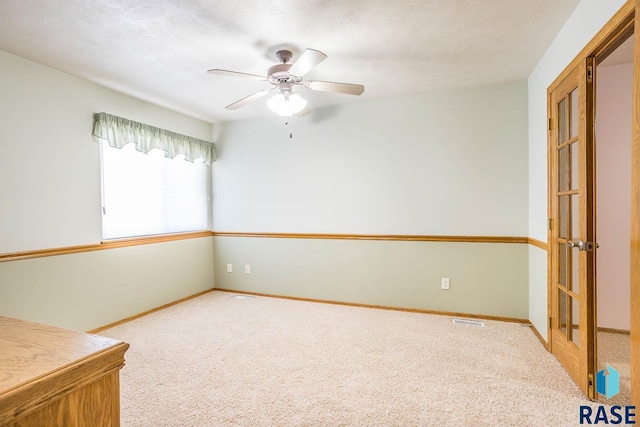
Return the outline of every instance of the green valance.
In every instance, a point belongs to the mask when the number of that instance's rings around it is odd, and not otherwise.
[[[215,148],[213,143],[130,120],[102,112],[94,114],[93,138],[98,142],[102,140],[107,141],[111,147],[120,148],[130,143],[134,144],[137,151],[146,153],[155,148],[165,151],[165,157],[172,158],[180,154],[184,155],[185,160],[192,162],[198,158],[202,158],[205,164],[210,164],[217,159]]]

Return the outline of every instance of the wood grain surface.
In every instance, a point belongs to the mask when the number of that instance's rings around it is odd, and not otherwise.
[[[127,343],[107,338],[0,316],[0,426],[47,425],[74,426],[92,425],[101,426],[119,426],[119,370],[124,364],[124,354],[129,347]]]

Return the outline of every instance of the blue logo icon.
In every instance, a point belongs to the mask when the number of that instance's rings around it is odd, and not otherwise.
[[[596,377],[596,391],[600,394],[604,395],[608,399],[609,399],[619,393],[620,383],[620,379],[619,372],[607,364],[607,368],[597,372]]]

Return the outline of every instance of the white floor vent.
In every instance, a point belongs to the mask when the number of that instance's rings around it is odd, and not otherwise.
[[[255,297],[254,296],[244,295],[236,295],[232,298],[235,299],[241,300],[250,299],[255,299]]]
[[[455,318],[451,321],[455,324],[460,324],[479,327],[484,327],[484,322],[474,320],[460,319]]]

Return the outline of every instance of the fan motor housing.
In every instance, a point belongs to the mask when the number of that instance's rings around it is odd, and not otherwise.
[[[270,82],[276,83],[281,82],[288,81],[291,76],[288,71],[292,65],[290,64],[278,64],[269,68],[268,73],[268,78]]]

